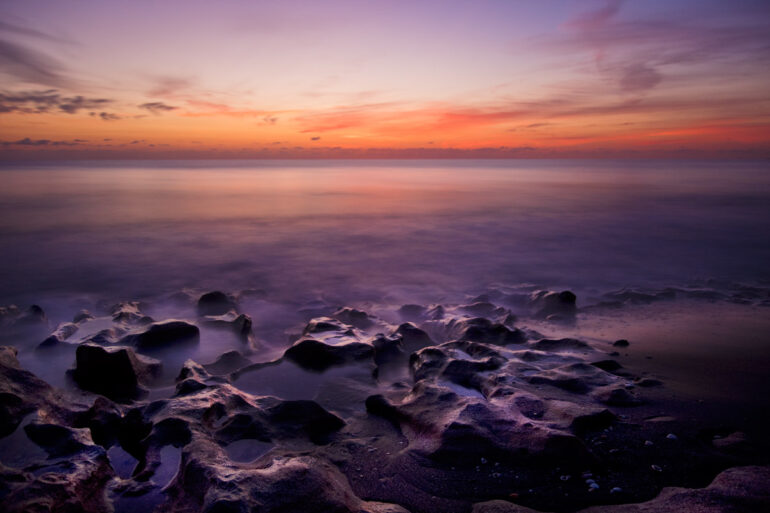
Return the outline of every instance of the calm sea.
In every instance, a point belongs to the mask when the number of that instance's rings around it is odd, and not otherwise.
[[[236,290],[259,289],[275,299],[325,294],[340,298],[340,302],[391,299],[395,302],[439,301],[483,290],[491,284],[532,283],[549,287],[570,288],[584,295],[625,287],[681,285],[708,278],[754,283],[770,281],[770,166],[769,162],[467,160],[459,161],[248,161],[77,163],[51,165],[5,164],[0,170],[0,304],[50,303],[65,295],[115,300],[155,296],[184,288]]]

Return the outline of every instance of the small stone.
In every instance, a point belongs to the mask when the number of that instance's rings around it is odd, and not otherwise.
[[[561,481],[567,481],[572,477],[569,475],[561,475],[560,478]]]
[[[675,435],[676,434],[670,433],[666,435],[666,438],[670,440],[676,440],[679,438]]]
[[[648,440],[647,439],[644,443],[645,446],[652,446],[654,445],[652,441]]]
[[[652,470],[658,472],[662,472],[662,468],[659,465],[653,464],[652,463],[651,468]]]
[[[610,490],[610,494],[622,493],[622,488],[618,487],[614,487]]]
[[[483,457],[480,460],[481,464],[485,464],[487,463],[487,459]]]
[[[601,487],[595,482],[593,482],[589,484],[589,491],[597,490]]]

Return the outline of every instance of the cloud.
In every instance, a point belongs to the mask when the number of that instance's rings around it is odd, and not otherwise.
[[[89,115],[93,117],[98,117],[105,121],[113,121],[123,119],[118,115],[113,113],[105,112],[90,112]]]
[[[0,40],[0,73],[13,77],[24,82],[56,87],[66,87],[70,81],[63,75],[62,66],[55,60],[40,52],[6,40]]]
[[[273,125],[274,125],[278,122],[278,117],[269,115],[268,115],[262,118],[262,124]]]
[[[311,141],[317,141],[321,139],[321,137],[319,136],[313,136],[315,137],[311,137]]]
[[[162,102],[150,102],[139,105],[139,108],[145,109],[154,114],[159,115],[163,113],[178,109],[178,107],[168,105]]]
[[[12,34],[30,37],[44,40],[60,44],[70,44],[74,43],[70,40],[54,36],[34,29],[13,24],[0,20],[0,31],[7,32]]]
[[[75,146],[89,142],[82,139],[64,140],[34,139],[27,137],[16,141],[6,141],[2,142],[3,147],[14,146]]]
[[[580,30],[590,30],[595,29],[604,25],[610,20],[617,15],[624,0],[608,0],[603,8],[581,14],[568,21],[565,25]]]
[[[180,77],[168,77],[155,77],[153,87],[148,91],[148,95],[154,97],[162,97],[173,96],[182,90],[190,88],[193,84],[193,81],[189,79]]]
[[[654,88],[662,79],[661,74],[654,68],[642,63],[628,65],[622,72],[619,82],[620,87],[622,91],[631,92],[645,91]]]
[[[88,110],[95,109],[111,103],[112,100],[101,98],[89,98],[82,96],[63,96],[55,89],[36,91],[25,91],[10,93],[0,93],[0,113],[18,112],[28,114],[36,114],[60,111],[70,114],[74,114],[83,109]]]

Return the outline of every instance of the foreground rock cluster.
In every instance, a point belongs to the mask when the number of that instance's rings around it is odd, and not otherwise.
[[[251,317],[239,311],[238,297],[218,292],[207,293],[194,300],[175,298],[188,310],[183,319],[155,319],[137,302],[121,303],[95,315],[84,311],[50,331],[43,309],[1,309],[2,328],[19,336],[47,329],[34,353],[38,359],[65,354],[70,389],[55,388],[20,367],[15,347],[0,347],[0,499],[6,511],[331,512],[379,513],[576,511],[603,505],[601,511],[757,511],[770,506],[770,469],[751,465],[741,433],[727,433],[717,441],[687,432],[674,419],[645,422],[643,412],[651,402],[644,391],[661,383],[626,371],[611,355],[629,342],[599,348],[574,338],[546,338],[524,326],[522,319],[569,325],[576,318],[576,298],[571,292],[533,291],[525,299],[483,296],[456,305],[407,305],[369,310],[317,306],[276,358],[256,337]],[[207,330],[228,335],[240,345],[204,362],[179,356],[199,354],[207,342]]]

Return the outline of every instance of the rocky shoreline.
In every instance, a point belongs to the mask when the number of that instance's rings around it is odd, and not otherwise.
[[[285,348],[266,343],[258,325],[238,307],[242,297],[213,291],[196,297],[181,293],[174,297],[181,318],[150,316],[141,302],[123,302],[97,312],[82,311],[52,330],[41,307],[0,309],[4,342],[42,335],[34,353],[42,360],[70,362],[65,387],[54,387],[20,366],[14,346],[0,347],[0,499],[7,511],[317,512],[362,512],[377,513],[581,511],[756,511],[770,507],[770,469],[767,458],[740,430],[688,423],[678,418],[674,407],[657,401],[653,392],[666,386],[659,378],[625,368],[615,357],[634,348],[625,339],[601,345],[570,337],[548,338],[529,326],[539,322],[569,327],[578,312],[575,295],[568,291],[529,291],[524,294],[486,294],[464,304],[404,305],[373,310],[325,305],[302,310],[303,326]],[[674,292],[625,292],[598,303],[593,308],[617,308],[625,303],[667,300]],[[223,334],[235,344],[209,360],[191,360],[210,332]],[[718,299],[739,301],[734,294]]]

